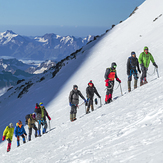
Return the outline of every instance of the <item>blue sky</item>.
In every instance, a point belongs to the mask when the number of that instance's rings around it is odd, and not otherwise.
[[[64,35],[85,36],[90,35],[88,34],[95,35],[99,35],[103,33],[110,28],[112,24],[118,24],[121,20],[125,20],[135,8],[146,0],[0,0],[0,32],[6,31],[7,29],[12,30],[16,33],[29,36],[43,35],[46,33],[53,33],[58,34],[64,36]]]

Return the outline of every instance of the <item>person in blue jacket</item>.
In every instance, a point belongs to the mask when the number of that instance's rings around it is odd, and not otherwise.
[[[27,134],[25,130],[23,124],[22,126],[22,122],[20,119],[17,124],[16,122],[16,125],[14,131],[15,137],[17,137],[17,147],[21,146],[20,145],[20,141],[19,143],[20,137],[20,135],[23,139],[23,143],[26,143],[25,138],[26,135],[27,137]]]

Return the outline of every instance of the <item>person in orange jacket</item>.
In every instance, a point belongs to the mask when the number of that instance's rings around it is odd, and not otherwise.
[[[14,132],[14,128],[12,123],[11,123],[7,126],[6,127],[3,133],[2,141],[4,141],[6,139],[8,141],[7,152],[9,152],[11,148],[11,144]]]
[[[104,75],[105,79],[106,84],[105,84],[107,88],[105,100],[105,104],[107,104],[111,102],[112,100],[112,96],[114,85],[114,81],[115,77],[116,79],[120,84],[121,82],[121,81],[118,77],[116,73],[116,68],[117,66],[115,62],[114,61],[111,65],[111,67],[106,69],[105,76]]]

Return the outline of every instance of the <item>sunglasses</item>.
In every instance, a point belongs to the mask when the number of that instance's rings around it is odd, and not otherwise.
[[[132,53],[132,55],[135,55],[135,53]]]
[[[146,49],[144,50],[149,50],[147,49]]]

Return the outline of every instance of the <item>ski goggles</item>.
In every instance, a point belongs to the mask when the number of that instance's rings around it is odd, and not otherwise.
[[[143,50],[147,50],[149,49],[145,49]]]
[[[133,55],[135,55],[135,52],[130,53]]]
[[[40,104],[40,106],[45,106],[42,104]]]
[[[112,66],[115,68],[118,66],[116,65]]]

